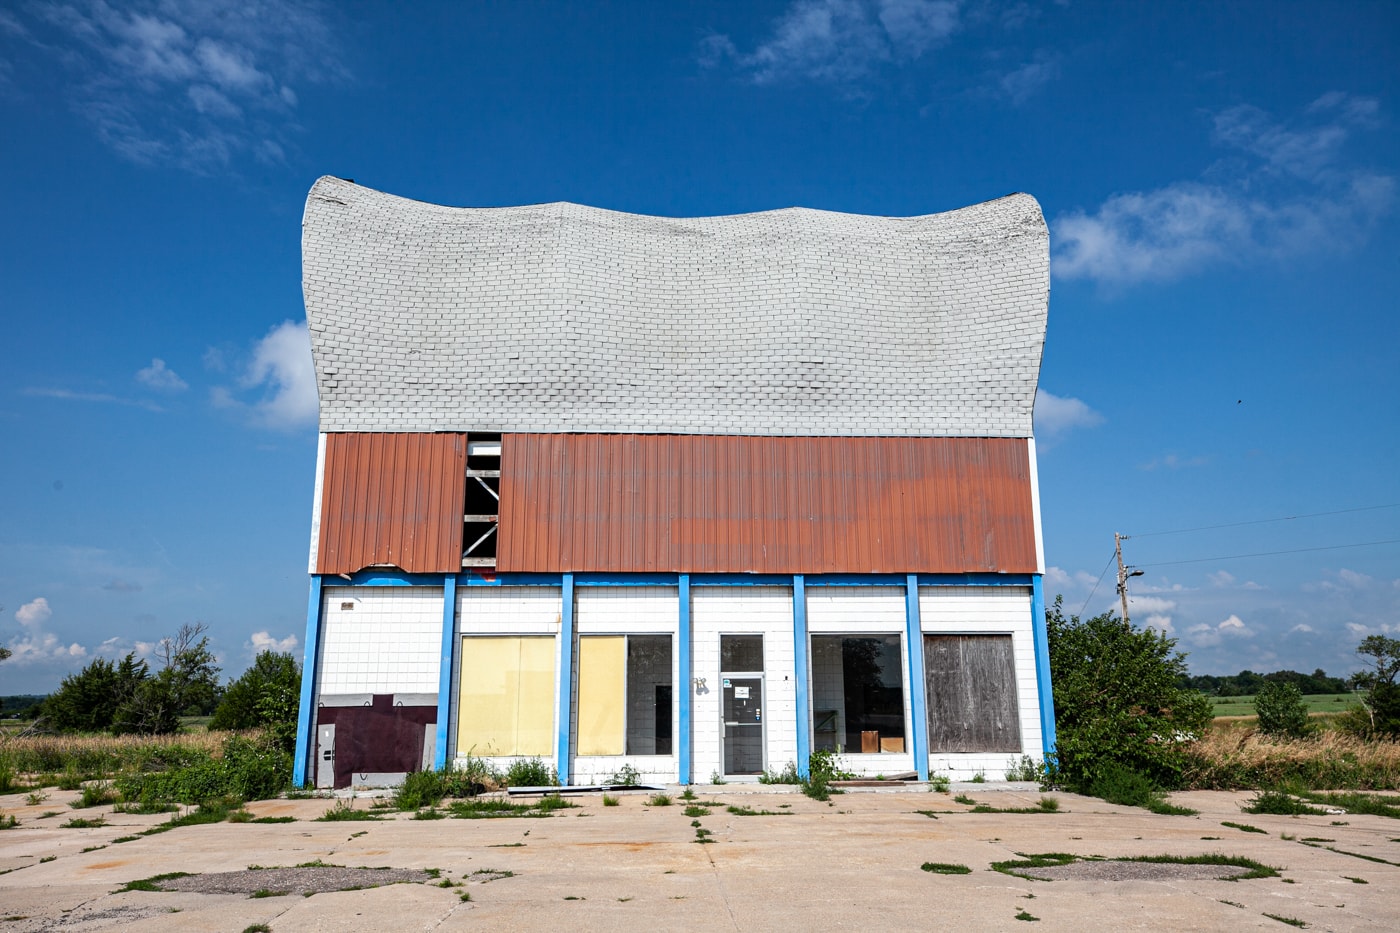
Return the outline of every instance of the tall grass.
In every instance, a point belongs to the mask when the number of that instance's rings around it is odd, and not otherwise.
[[[226,738],[235,733],[207,732],[169,736],[103,735],[6,737],[0,740],[0,768],[8,768],[18,773],[36,774],[69,771],[97,774],[105,774],[123,770],[177,767],[199,757],[218,754]],[[250,732],[243,735],[254,737],[258,733]]]
[[[1249,730],[1212,728],[1187,750],[1181,786],[1193,789],[1255,789],[1291,786],[1317,789],[1400,790],[1400,742],[1362,739],[1340,731],[1324,731],[1308,738],[1285,740],[1268,738]]]

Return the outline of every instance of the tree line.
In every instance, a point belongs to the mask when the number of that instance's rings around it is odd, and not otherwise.
[[[182,625],[176,634],[159,640],[149,661],[130,653],[116,661],[98,657],[78,672],[65,678],[57,690],[25,713],[35,719],[35,728],[54,732],[158,735],[178,732],[183,717],[210,716],[209,730],[264,729],[277,744],[290,748],[294,743],[301,682],[300,666],[291,654],[263,650],[240,677],[220,686],[220,671],[209,645],[205,624]]]
[[[1310,674],[1289,670],[1284,670],[1263,674],[1246,669],[1234,675],[1183,675],[1178,685],[1212,696],[1253,696],[1261,692],[1269,683],[1293,685],[1302,695],[1346,693],[1351,689],[1347,679],[1327,675],[1325,671],[1319,668]]]

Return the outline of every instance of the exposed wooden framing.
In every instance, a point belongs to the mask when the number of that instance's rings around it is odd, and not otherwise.
[[[467,514],[463,516],[465,523],[490,523],[494,524],[499,522],[499,514]]]

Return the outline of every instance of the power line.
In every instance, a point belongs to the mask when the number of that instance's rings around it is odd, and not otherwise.
[[[1082,606],[1079,615],[1082,616],[1089,602],[1093,597],[1098,587],[1110,566],[1113,562],[1117,553],[1115,548],[1115,552],[1110,554],[1099,577]]]
[[[1129,537],[1137,538],[1178,534],[1200,531],[1288,521],[1305,518],[1388,509],[1400,507],[1400,503],[1389,504],[1304,514],[1267,519],[1237,522],[1157,532],[1133,534]]]
[[[1138,564],[1133,566],[1142,567],[1153,567],[1219,561],[1265,556],[1354,548],[1400,543],[1400,539],[1388,539],[1378,541],[1339,545],[1285,550],[1184,560],[1154,562],[1149,564]]]

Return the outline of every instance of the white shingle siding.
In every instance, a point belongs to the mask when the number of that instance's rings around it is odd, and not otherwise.
[[[451,208],[411,201],[328,177],[318,180],[308,196],[303,225],[304,292],[316,366],[321,431],[490,431],[872,436],[1028,436],[1045,330],[1049,277],[1047,230],[1036,200],[1020,194],[942,214],[905,218],[870,217],[797,208],[725,217],[675,219],[632,215],[565,203],[490,209]]]

